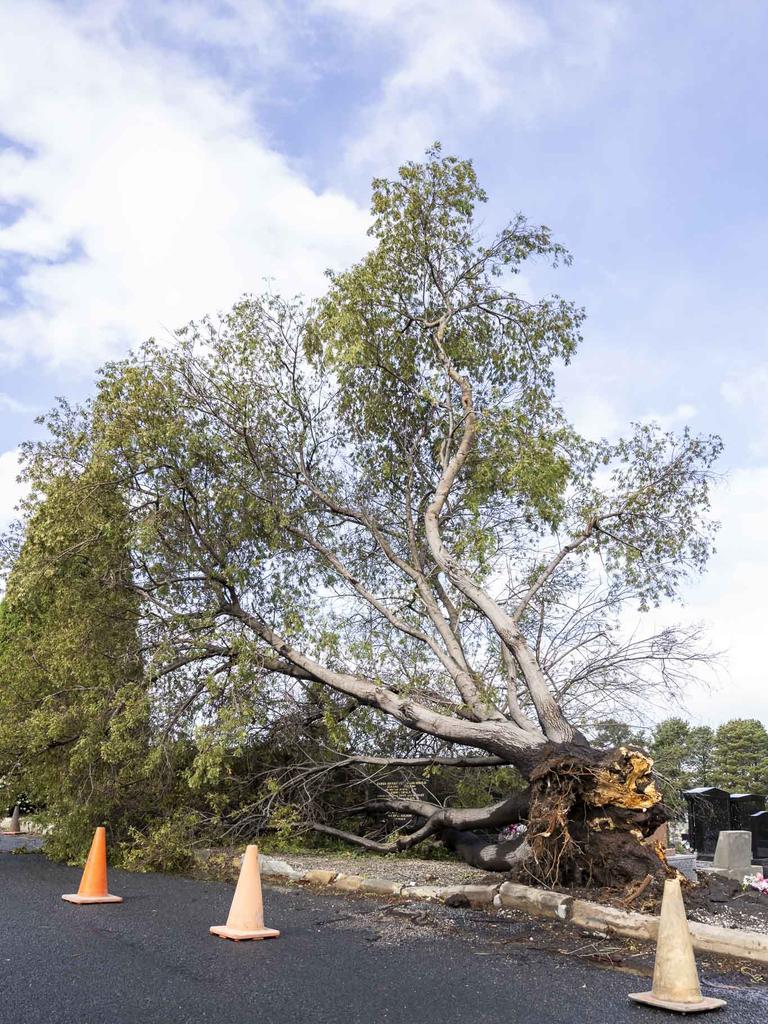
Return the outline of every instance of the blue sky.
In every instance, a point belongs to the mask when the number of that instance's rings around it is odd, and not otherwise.
[[[369,181],[441,139],[446,150],[473,157],[491,199],[486,214],[489,231],[518,210],[549,225],[574,254],[573,267],[550,274],[534,268],[522,283],[528,289],[554,288],[588,308],[583,352],[561,376],[563,404],[581,428],[592,435],[617,434],[629,420],[648,418],[722,434],[726,448],[715,508],[725,524],[710,574],[687,590],[688,607],[659,613],[660,623],[679,616],[707,622],[713,646],[726,652],[718,691],[692,693],[689,711],[699,721],[758,714],[766,683],[761,646],[768,556],[764,550],[768,473],[768,292],[765,279],[768,78],[764,72],[768,8],[763,2],[678,1],[531,3],[502,0],[314,0],[285,4],[246,0],[169,0],[165,2],[0,0],[0,524],[8,521],[15,498],[15,450],[56,394],[87,395],[98,363],[202,313],[223,309],[267,278],[288,291],[317,292],[326,266],[340,267],[365,251]]]

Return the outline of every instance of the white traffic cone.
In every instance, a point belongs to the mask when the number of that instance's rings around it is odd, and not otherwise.
[[[716,1009],[726,1005],[725,1000],[702,996],[679,879],[667,879],[665,883],[659,925],[652,991],[643,993],[633,993],[628,996],[633,1001],[686,1014]]]
[[[228,919],[226,925],[211,926],[209,930],[213,934],[236,941],[275,938],[279,936],[280,931],[264,927],[263,899],[261,887],[258,846],[249,844],[246,849]]]
[[[9,830],[2,834],[12,836],[20,835],[20,812],[19,805],[16,804],[13,811]]]

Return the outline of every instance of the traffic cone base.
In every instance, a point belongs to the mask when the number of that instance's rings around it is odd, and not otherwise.
[[[726,1000],[710,997],[703,997],[697,1002],[678,1002],[654,996],[652,992],[629,994],[629,998],[635,1002],[684,1014],[703,1012],[720,1008],[726,1005]]]
[[[725,1000],[703,996],[701,992],[692,943],[679,878],[665,880],[658,932],[652,991],[629,994],[629,999],[635,1002],[683,1014],[696,1013],[717,1009],[726,1005]]]
[[[224,939],[230,939],[235,941],[269,939],[279,937],[280,931],[264,927],[260,929],[251,931],[240,930],[226,925],[221,926],[210,926],[210,932]]]
[[[103,896],[84,896],[77,894],[64,894],[61,899],[77,905],[104,903],[122,903],[124,898],[108,894]]]
[[[254,845],[248,845],[245,852],[237,884],[226,925],[210,926],[210,933],[225,939],[237,941],[276,938],[280,935],[279,931],[264,926],[263,902],[261,886],[258,847]]]

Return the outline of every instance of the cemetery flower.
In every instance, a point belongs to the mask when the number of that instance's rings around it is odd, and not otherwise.
[[[508,841],[519,837],[523,835],[527,832],[527,826],[523,823],[519,823],[515,824],[512,824],[506,827],[499,833],[498,838],[499,841]]]
[[[768,895],[768,880],[761,874],[757,874],[750,876],[746,876],[744,880],[744,884],[746,888],[751,888],[755,889],[764,895]]]

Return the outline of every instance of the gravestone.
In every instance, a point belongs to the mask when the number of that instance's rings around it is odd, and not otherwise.
[[[647,845],[661,844],[662,848],[666,849],[670,846],[669,831],[667,823],[663,823],[648,837],[643,841]]]
[[[676,869],[686,878],[690,881],[695,882],[699,881],[696,869],[696,854],[673,854],[667,856],[667,862],[669,866]]]
[[[764,797],[751,793],[736,793],[730,795],[730,808],[731,822],[730,826],[732,830],[750,830],[750,816],[766,809]]]
[[[700,859],[709,860],[713,859],[719,835],[721,831],[730,829],[730,797],[727,792],[716,787],[698,787],[684,792],[688,808],[688,827],[689,843],[697,853]]]
[[[752,834],[752,854],[754,859],[761,862],[768,862],[768,810],[763,810],[751,815],[750,818],[750,827]]]
[[[719,836],[715,852],[713,869],[715,873],[722,875],[740,883],[749,875],[755,875],[761,873],[761,866],[752,863],[752,832],[743,830],[722,830]]]

